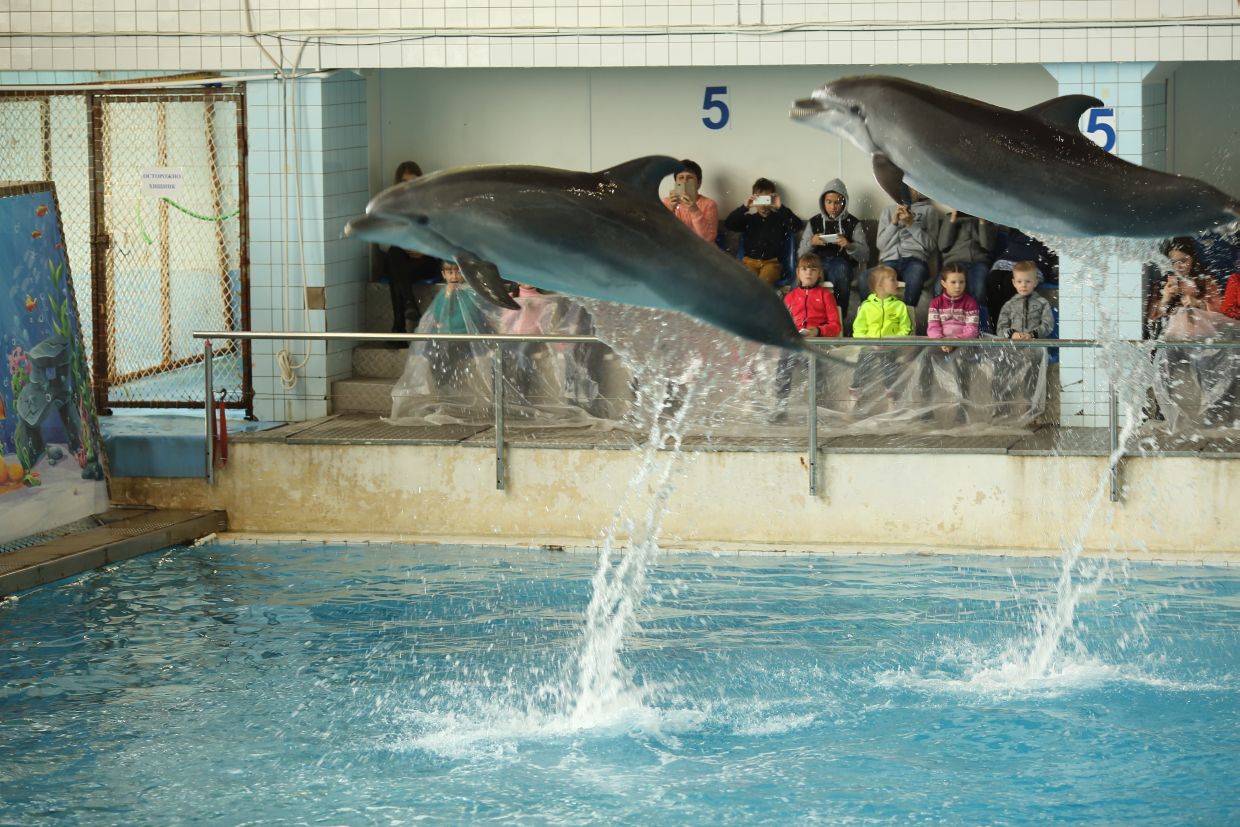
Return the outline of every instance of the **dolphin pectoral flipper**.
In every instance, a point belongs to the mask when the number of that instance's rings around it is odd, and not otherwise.
[[[476,258],[467,254],[456,255],[456,261],[467,283],[480,295],[495,304],[508,309],[519,309],[520,305],[509,295],[496,267],[493,263]]]
[[[884,191],[896,202],[902,204],[910,204],[912,200],[908,187],[904,181],[904,172],[884,154],[875,152],[872,156],[873,171],[877,182]]]
[[[658,187],[663,178],[683,170],[681,162],[668,156],[645,156],[618,165],[598,173],[602,177],[606,178],[643,197],[659,198]]]
[[[1078,132],[1078,123],[1081,116],[1091,108],[1105,106],[1104,102],[1092,96],[1078,94],[1058,97],[1026,108],[1023,113],[1040,119],[1052,125],[1071,132]]]

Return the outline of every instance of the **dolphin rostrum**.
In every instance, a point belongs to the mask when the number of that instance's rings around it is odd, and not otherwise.
[[[1190,234],[1240,218],[1240,202],[1202,181],[1134,165],[1101,149],[1078,130],[1078,119],[1087,110],[1104,104],[1098,99],[1080,94],[1055,98],[1019,112],[909,81],[886,76],[857,76],[829,82],[793,105],[790,118],[846,138],[871,157],[877,182],[895,201],[908,203],[908,186],[962,211],[1027,231],[1074,237],[1102,235],[1148,239]]]
[[[676,310],[756,342],[795,349],[803,346],[789,313],[775,292],[732,257],[696,236],[658,200],[659,181],[683,168],[678,161],[664,156],[639,158],[596,174],[530,166],[476,167],[442,171],[383,190],[367,205],[366,216],[349,223],[345,234],[374,242],[389,243],[458,263],[467,282],[481,295],[502,306],[517,307],[504,288],[501,277],[559,292],[651,308]]]

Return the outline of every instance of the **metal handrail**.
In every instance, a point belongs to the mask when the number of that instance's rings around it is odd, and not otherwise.
[[[204,408],[206,423],[206,478],[209,486],[214,484],[214,460],[212,339],[250,340],[385,341],[415,342],[439,340],[494,343],[501,352],[506,343],[606,343],[594,335],[554,335],[475,333],[469,334],[339,332],[222,331],[199,331],[191,333],[192,338],[204,340]],[[1090,348],[1102,346],[1095,340],[1073,339],[1040,339],[1018,340],[990,338],[953,339],[910,337],[869,338],[815,337],[806,340],[810,370],[807,397],[809,408],[809,487],[811,496],[817,495],[818,447],[816,396],[816,366],[818,353],[841,347],[857,346],[908,347],[912,346]],[[497,359],[493,365],[492,382],[496,437],[496,481],[498,491],[506,488],[506,464],[504,438],[502,359]],[[1118,456],[1118,414],[1114,382],[1111,382],[1108,417],[1111,450],[1114,460],[1111,467],[1111,501],[1119,500]],[[1158,348],[1240,348],[1240,341],[1178,341],[1120,340],[1128,344],[1141,344]]]

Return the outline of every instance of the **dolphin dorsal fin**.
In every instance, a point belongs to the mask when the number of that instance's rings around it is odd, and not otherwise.
[[[1105,106],[1104,102],[1092,96],[1077,94],[1063,96],[1048,100],[1023,110],[1023,114],[1040,119],[1050,124],[1071,132],[1077,131],[1080,117],[1091,108]]]
[[[647,156],[626,162],[599,172],[598,174],[639,195],[653,198],[657,200],[659,196],[658,189],[660,182],[666,177],[681,171],[683,167],[681,162],[668,156]]]

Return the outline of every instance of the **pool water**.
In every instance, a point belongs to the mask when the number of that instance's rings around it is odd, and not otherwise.
[[[1055,595],[1058,561],[1002,558],[663,555],[650,573],[649,588],[621,654],[620,690],[584,706],[574,696],[595,558],[587,554],[429,546],[215,544],[148,555],[0,604],[0,824],[398,824],[421,822],[698,824],[805,823],[1240,823],[1240,572],[1226,568],[1086,564],[1081,577],[1092,584],[1049,671],[1023,669],[1039,607]]]

